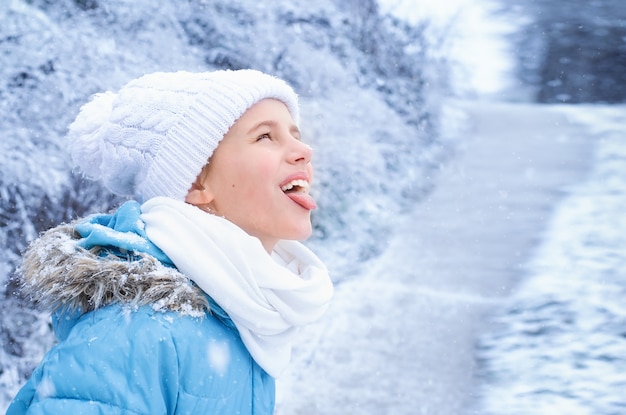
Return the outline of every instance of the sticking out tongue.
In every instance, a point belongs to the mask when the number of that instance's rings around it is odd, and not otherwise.
[[[302,192],[288,192],[284,193],[295,202],[304,208],[308,210],[313,210],[317,208],[316,203],[312,196],[306,193]]]

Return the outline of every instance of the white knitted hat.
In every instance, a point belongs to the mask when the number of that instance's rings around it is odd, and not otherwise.
[[[151,73],[134,80],[122,87],[117,94],[110,92],[95,95],[91,101],[83,106],[74,122],[70,125],[68,135],[72,160],[87,177],[101,181],[110,191],[123,196],[134,196],[144,201],[157,196],[164,196],[183,201],[191,186],[228,130],[251,106],[265,98],[275,98],[285,103],[295,123],[299,122],[298,96],[285,82],[275,77],[253,70],[201,72]]]

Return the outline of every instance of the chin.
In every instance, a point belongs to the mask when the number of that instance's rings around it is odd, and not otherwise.
[[[307,240],[312,234],[312,227],[309,223],[308,226],[304,227],[300,229],[295,229],[290,238],[283,238],[286,239],[302,241]]]

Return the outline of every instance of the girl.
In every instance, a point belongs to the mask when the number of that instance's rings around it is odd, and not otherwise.
[[[7,414],[272,414],[275,400],[274,380],[290,361],[291,342],[298,328],[319,318],[332,297],[332,285],[324,264],[300,242],[311,234],[310,212],[317,206],[308,191],[313,177],[310,148],[300,140],[297,96],[285,82],[256,70],[204,72],[151,73],[127,84],[117,93],[99,94],[82,108],[68,133],[72,159],[88,177],[100,180],[114,193],[135,197],[110,214],[99,214],[51,229],[29,246],[20,269],[24,290],[39,304],[50,311],[58,344],[48,352],[9,407]]]

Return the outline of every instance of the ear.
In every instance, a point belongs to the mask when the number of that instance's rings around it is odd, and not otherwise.
[[[199,183],[199,180],[193,184],[185,198],[185,202],[197,206],[206,205],[211,203],[214,199],[213,193],[207,188]]]

